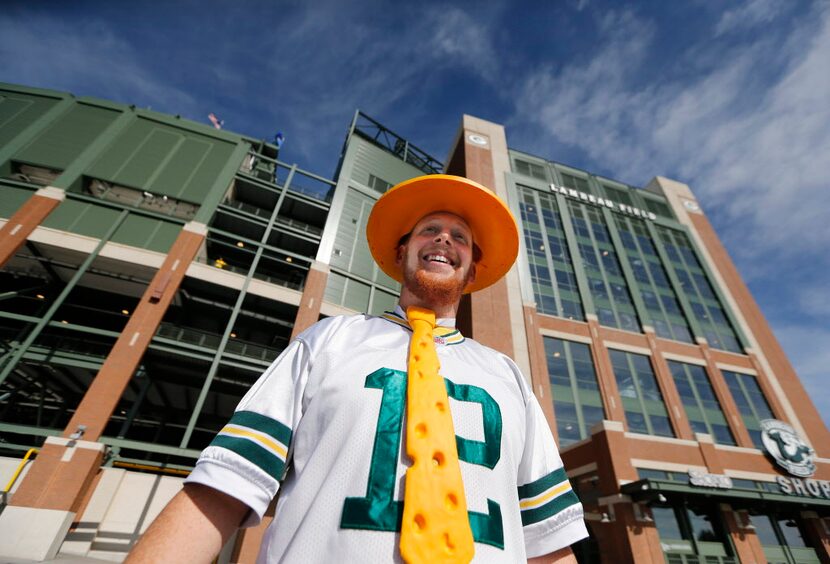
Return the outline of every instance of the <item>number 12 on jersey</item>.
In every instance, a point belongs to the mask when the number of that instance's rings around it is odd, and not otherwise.
[[[407,377],[405,372],[385,368],[381,368],[367,376],[364,387],[382,390],[382,397],[372,455],[366,497],[349,497],[345,500],[340,524],[341,528],[400,532],[403,512],[403,501],[393,500],[401,433],[405,408]],[[477,386],[453,383],[445,378],[448,396],[457,401],[475,403],[481,405],[484,428],[484,441],[477,441],[456,436],[459,460],[492,469],[498,464],[501,449],[502,419],[499,406],[486,390]],[[475,541],[491,545],[500,549],[504,549],[504,537],[500,505],[493,500],[487,499],[488,513],[468,511],[469,520]]]

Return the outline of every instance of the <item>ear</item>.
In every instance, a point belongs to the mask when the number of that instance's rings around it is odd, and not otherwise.
[[[470,269],[467,276],[467,286],[468,286],[474,283],[476,278],[476,263],[472,263],[470,267]]]
[[[404,259],[405,247],[404,245],[399,245],[396,252],[396,257],[395,262],[396,266],[400,268],[402,265]]]

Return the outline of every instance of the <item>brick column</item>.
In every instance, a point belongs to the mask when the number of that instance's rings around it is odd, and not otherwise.
[[[726,525],[736,551],[737,560],[742,563],[764,563],[767,561],[761,544],[750,522],[746,511],[735,512],[729,504],[720,504],[720,511]]]
[[[803,511],[801,515],[808,543],[814,548],[822,564],[830,564],[830,518],[821,518],[816,512],[810,511]]]
[[[696,433],[694,437],[698,444],[699,449],[704,462],[709,472],[716,474],[725,474],[725,467],[715,446],[712,436],[708,434]]]
[[[605,409],[607,418],[625,425],[625,415],[612,367],[609,354],[602,338],[598,321],[595,315],[587,314],[587,319],[591,340],[591,352],[593,361],[596,368],[597,378]]]
[[[4,226],[0,227],[0,268],[8,261],[26,241],[28,237],[43,221],[65,198],[65,191],[59,188],[47,187],[39,190],[22,205],[12,216]]]
[[[305,283],[303,292],[295,319],[291,335],[292,339],[318,321],[327,281],[329,270],[328,265],[317,261],[313,261],[309,270]]]
[[[64,432],[64,438],[49,438],[6,510],[0,516],[0,540],[4,539],[2,530],[23,530],[27,540],[18,542],[17,547],[0,543],[0,556],[41,559],[49,557],[50,551],[59,547],[92,480],[99,469],[105,446],[97,442],[154,335],[187,270],[205,238],[206,228],[203,224],[192,223],[185,226],[145,292],[130,319],[86,393]],[[74,440],[71,435],[85,425],[82,440]]]
[[[621,481],[636,481],[638,478],[636,468],[632,467],[622,422],[604,420],[593,427],[591,439],[596,457],[600,491],[606,494],[598,500],[599,511],[607,516],[606,522],[594,523],[597,534],[602,540],[600,544],[602,561],[629,564],[663,564],[664,560],[656,528],[652,522],[647,521],[648,509],[641,504],[636,504],[627,496],[618,493]]]
[[[735,438],[737,445],[742,447],[755,448],[751,438],[732,396],[728,389],[726,382],[720,370],[717,366],[712,356],[711,351],[706,340],[702,338],[698,338],[698,344],[706,362],[706,369],[715,394],[723,410],[729,426]]]
[[[530,364],[530,374],[533,392],[540,404],[558,445],[559,439],[555,421],[555,410],[553,404],[553,398],[547,366],[543,338],[539,330],[540,326],[535,306],[526,304],[523,308]]]
[[[463,331],[467,328],[467,334],[481,343],[513,358],[515,354],[511,329],[511,316],[507,280],[503,278],[491,286],[466,297],[459,312],[459,326]],[[499,189],[504,183],[502,178],[497,178],[495,169],[493,149],[493,136],[500,136],[499,141],[506,146],[503,127],[465,116],[458,141],[447,166],[447,173],[466,177],[491,189],[506,201],[506,189]],[[487,131],[477,131],[486,127]]]

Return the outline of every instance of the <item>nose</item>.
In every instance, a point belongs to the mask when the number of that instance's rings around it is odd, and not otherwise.
[[[451,240],[450,233],[446,230],[440,230],[435,236],[434,241],[437,243],[443,243],[450,244]]]

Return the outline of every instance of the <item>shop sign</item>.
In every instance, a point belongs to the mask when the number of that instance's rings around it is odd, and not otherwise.
[[[715,488],[726,489],[731,489],[733,485],[731,478],[725,475],[707,473],[691,469],[688,472],[690,484],[695,486]]]
[[[781,489],[781,493],[797,496],[813,497],[830,499],[830,481],[822,480],[791,478],[779,476],[775,478]]]
[[[767,419],[760,422],[762,442],[766,451],[776,462],[780,466],[792,475],[802,478],[809,478],[815,473],[816,467],[813,460],[815,452],[796,432],[791,426],[786,423],[772,419]]]
[[[602,198],[573,189],[563,187],[550,184],[550,188],[552,192],[561,194],[571,198],[584,201],[596,205],[605,207],[611,210],[623,213],[644,219],[657,220],[656,214],[636,207],[614,202],[606,198]]]

